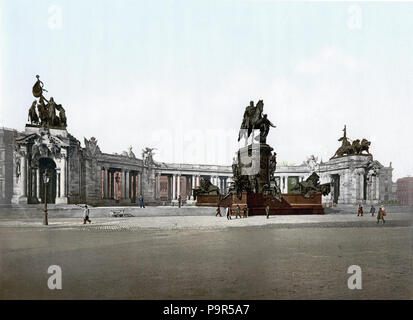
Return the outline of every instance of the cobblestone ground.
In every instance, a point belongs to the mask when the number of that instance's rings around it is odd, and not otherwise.
[[[224,217],[205,216],[147,216],[128,218],[92,218],[93,224],[82,225],[79,218],[50,218],[50,226],[42,226],[40,217],[15,220],[4,218],[0,220],[0,299],[253,299],[413,299],[413,240],[412,213],[391,213],[385,225],[377,224],[375,218],[367,215],[362,217],[346,214],[315,216],[273,216],[269,219],[259,216],[229,221]],[[47,270],[50,265],[58,265],[62,268],[63,290],[49,290],[47,286]],[[362,270],[363,290],[349,290],[347,286],[347,268],[351,265],[359,265]]]
[[[216,217],[212,214],[207,215],[203,214],[194,216],[185,215],[177,216],[167,216],[163,215],[159,216],[147,216],[120,218],[99,217],[95,218],[91,217],[93,223],[84,225],[83,224],[82,216],[75,218],[58,217],[54,218],[52,214],[49,214],[49,226],[42,226],[43,221],[41,215],[37,218],[13,219],[0,219],[0,227],[17,227],[34,228],[40,231],[47,229],[68,229],[92,231],[93,230],[112,230],[116,231],[129,230],[152,229],[172,230],[189,229],[228,229],[226,228],[269,226],[281,228],[300,227],[312,227],[321,225],[325,227],[329,226],[342,227],[377,227],[377,222],[376,218],[369,215],[359,216],[346,214],[312,215],[272,216],[268,219],[264,216],[253,216],[246,218],[238,218],[233,217],[229,222],[225,216],[221,217]],[[384,227],[406,226],[412,224],[413,213],[393,213],[387,217],[387,225]]]

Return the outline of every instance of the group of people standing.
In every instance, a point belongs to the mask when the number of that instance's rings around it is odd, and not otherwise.
[[[241,217],[241,208],[238,204],[235,210],[236,216],[236,220],[238,217],[243,218],[247,218],[248,216],[248,210],[247,206],[244,206],[242,210],[243,214]],[[226,210],[226,216],[228,220],[231,220],[232,212],[232,208],[229,206],[227,206],[225,210]],[[216,210],[216,215],[214,216],[218,216],[222,217],[221,212],[221,208],[219,204]],[[267,220],[269,217],[269,215],[270,209],[268,205],[265,208]]]
[[[236,218],[241,217],[239,218],[244,218],[248,217],[248,210],[246,206],[242,209],[243,215],[241,215],[241,208],[238,204],[235,210],[236,216]],[[230,206],[227,206],[225,210],[226,210],[226,216],[228,220],[231,220],[232,212],[232,210]],[[222,217],[220,204],[217,208],[216,211],[216,216],[220,216]]]
[[[386,216],[386,212],[384,207],[382,204],[379,208],[377,215],[377,223],[381,222],[379,221],[381,220],[384,224],[385,222],[384,216]],[[363,207],[360,203],[358,207],[358,212],[357,216],[363,216],[364,212],[363,211]],[[371,216],[375,216],[376,209],[374,205],[371,205],[370,212]]]

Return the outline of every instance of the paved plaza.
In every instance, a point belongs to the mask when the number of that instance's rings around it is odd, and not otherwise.
[[[384,225],[368,214],[360,217],[345,211],[311,216],[256,216],[228,221],[225,217],[214,217],[214,208],[176,208],[169,207],[123,208],[135,217],[113,218],[109,216],[113,208],[91,208],[92,224],[83,225],[81,221],[82,210],[73,208],[54,208],[49,211],[50,226],[43,226],[41,208],[35,207],[25,210],[18,208],[3,208],[0,220],[0,299],[257,299],[413,299],[413,278],[412,263],[413,241],[412,212],[390,212]],[[359,265],[362,270],[363,290],[349,290],[347,284],[349,265]],[[62,270],[62,290],[50,290],[47,286],[49,265],[59,265]]]

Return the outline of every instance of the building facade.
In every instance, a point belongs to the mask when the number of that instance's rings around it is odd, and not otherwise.
[[[5,204],[10,203],[13,194],[13,190],[11,186],[13,185],[13,170],[12,172],[13,164],[13,156],[14,134],[14,130],[5,128],[0,128],[0,204]]]
[[[299,166],[293,166],[277,167],[275,174],[277,181],[282,193],[289,193],[296,184],[308,178],[312,172],[316,172],[320,178],[320,183],[331,183],[332,188],[330,194],[323,197],[323,203],[328,204],[376,204],[389,201],[393,183],[392,180],[392,167],[385,167],[377,161],[370,155],[354,155],[331,159],[327,162],[318,162],[314,156],[311,156]]]
[[[413,177],[405,177],[397,180],[397,194],[398,200],[401,205],[407,205],[412,206],[413,204]]]
[[[16,133],[13,144],[10,148],[11,161],[6,166],[12,174],[12,179],[5,184],[6,188],[11,195],[9,202],[16,204],[30,204],[43,203],[46,198],[49,203],[63,204],[70,203],[88,203],[94,205],[132,205],[138,202],[140,195],[145,198],[146,203],[168,203],[176,201],[181,194],[182,199],[191,200],[192,188],[199,186],[201,178],[208,179],[220,187],[221,192],[225,193],[228,189],[232,174],[230,166],[175,164],[158,163],[153,159],[151,149],[147,148],[140,159],[135,156],[131,148],[121,154],[109,154],[101,152],[96,138],[84,139],[84,146],[65,129],[51,128],[30,125],[26,125],[25,131]],[[44,180],[45,172],[49,176],[49,181],[46,186]]]
[[[200,185],[200,178],[210,179],[212,183],[220,188],[221,193],[226,193],[232,180],[232,166],[161,163],[154,161],[151,149],[147,148],[143,151],[141,158],[136,157],[131,148],[119,154],[110,154],[101,152],[96,138],[84,139],[84,146],[65,129],[26,125],[24,132],[1,130],[0,163],[2,167],[0,174],[2,202],[7,203],[22,204],[43,203],[46,198],[49,203],[65,204],[70,203],[88,203],[94,205],[132,205],[137,203],[141,194],[148,204],[174,203],[180,196],[189,203],[193,203],[191,190]],[[390,201],[393,186],[392,177],[392,166],[384,167],[370,155],[354,155],[332,159],[327,162],[319,162],[313,155],[300,165],[292,166],[277,166],[275,176],[282,193],[289,193],[297,183],[306,179],[315,171],[320,177],[320,183],[332,183],[332,192],[322,198],[325,204],[337,204],[376,203]],[[45,185],[44,180],[45,172],[49,177],[49,182]]]

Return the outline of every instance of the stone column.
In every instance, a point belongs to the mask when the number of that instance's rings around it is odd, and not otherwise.
[[[173,174],[172,179],[172,200],[175,200],[176,198],[176,176],[177,175]]]
[[[356,196],[356,202],[360,202],[361,198],[361,185],[360,181],[361,179],[361,175],[358,169],[356,172],[356,184],[354,190],[355,188]]]
[[[108,198],[110,198],[110,200],[113,196],[112,189],[113,185],[112,180],[113,173],[109,171],[108,172]]]
[[[288,189],[287,184],[288,186],[288,176],[283,175],[282,177],[281,175],[282,187],[282,193],[287,193]]]
[[[67,174],[67,163],[66,156],[65,154],[62,158],[61,178],[61,196],[65,197],[66,199],[66,204],[67,202],[67,192],[66,188]]]
[[[378,174],[376,177],[376,198],[377,202],[380,202],[381,199],[380,194],[380,178]]]
[[[160,191],[161,179],[161,173],[158,173],[157,176],[158,176],[157,180],[158,178],[157,183],[157,190],[156,199],[160,199],[160,193],[161,189]]]
[[[22,197],[26,198],[27,201],[27,163],[26,158],[25,156],[21,156],[21,169],[22,187]]]
[[[62,195],[61,190],[61,179],[62,173],[61,175],[61,170],[62,169],[58,168],[55,170],[56,180],[56,187],[55,185],[56,191],[55,189],[56,195],[56,203],[60,203],[60,199]],[[47,186],[50,187],[51,185]]]
[[[107,168],[104,168],[104,198],[108,198],[108,172]]]
[[[121,173],[121,192],[120,199],[124,199],[128,198],[126,196],[126,170],[122,170]]]
[[[372,200],[371,193],[372,178],[370,174],[368,172],[367,176],[367,180],[366,193],[366,201],[370,201]]]
[[[66,177],[67,169],[66,171],[67,162],[66,157],[67,155],[64,149],[62,149],[60,162],[58,170],[56,170],[56,174],[58,180],[56,184],[56,196],[57,194],[56,203],[59,204],[67,204],[68,200],[66,194]],[[58,191],[60,186],[60,197]],[[59,172],[60,174],[60,180],[59,177]]]
[[[40,178],[41,180],[40,173],[40,168],[37,168],[36,171],[36,196],[39,201],[40,201],[41,196],[40,189]]]
[[[364,177],[365,177],[364,173],[364,169],[360,175],[360,200],[363,201],[364,201],[364,195],[365,181]]]
[[[191,180],[190,196],[190,200],[194,200],[193,195],[192,189],[195,188],[195,175],[191,175],[190,181]]]
[[[178,174],[177,179],[177,197],[180,195],[181,191],[180,189],[181,185],[181,176],[182,175]]]
[[[130,188],[129,190],[130,183],[130,179],[129,170],[125,170],[125,199],[129,199],[130,197]]]
[[[138,198],[141,193],[143,197],[144,195],[142,188],[143,185],[142,180],[142,174],[140,171],[137,176],[137,180],[138,180],[137,186],[138,190],[137,194]]]
[[[376,176],[372,176],[372,200],[375,201],[377,200],[376,189],[376,184],[377,180]]]

